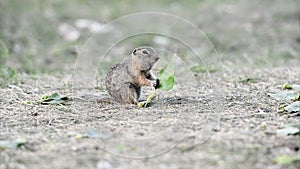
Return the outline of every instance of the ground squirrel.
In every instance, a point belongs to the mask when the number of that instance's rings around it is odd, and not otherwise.
[[[138,103],[141,93],[141,86],[147,86],[156,87],[158,85],[156,80],[152,74],[151,75],[151,70],[153,66],[159,59],[157,52],[151,47],[145,46],[140,46],[142,47],[135,48],[132,53],[131,56],[127,57],[124,61],[111,67],[106,77],[105,82],[106,88],[108,92],[114,101],[125,104],[134,104]]]

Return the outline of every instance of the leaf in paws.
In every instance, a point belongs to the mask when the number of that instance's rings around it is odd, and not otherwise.
[[[157,85],[156,89],[164,90],[168,91],[172,89],[173,89],[174,83],[175,83],[174,72],[174,57],[173,57],[171,62],[167,65],[161,70],[160,69],[159,75],[157,79]]]

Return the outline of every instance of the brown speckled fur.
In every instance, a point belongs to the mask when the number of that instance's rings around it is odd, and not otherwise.
[[[114,101],[125,104],[136,104],[139,100],[141,93],[141,86],[150,86],[154,87],[156,85],[155,78],[151,75],[151,70],[154,64],[158,61],[159,57],[156,51],[152,47],[144,46],[140,46],[142,47],[135,48],[132,53],[130,57],[127,58],[122,62],[112,67],[107,74],[105,81],[106,88],[108,92]]]

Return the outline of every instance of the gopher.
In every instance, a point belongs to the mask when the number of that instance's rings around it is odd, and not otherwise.
[[[109,94],[115,102],[118,102],[124,104],[137,104],[139,100],[141,93],[141,86],[148,86],[156,88],[158,83],[154,76],[151,74],[151,70],[154,65],[159,59],[157,52],[151,47],[147,46],[142,46],[134,49],[132,52],[131,56],[127,57],[124,61],[111,67],[109,71],[106,76],[105,81],[106,88]]]

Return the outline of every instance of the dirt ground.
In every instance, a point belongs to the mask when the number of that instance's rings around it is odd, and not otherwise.
[[[143,2],[137,2],[132,6],[121,3],[105,4],[98,14],[94,3],[81,4],[76,14],[79,3],[69,4],[63,1],[39,3],[37,11],[32,11],[43,14],[50,6],[54,11],[61,6],[65,8],[53,22],[62,23],[70,23],[78,18],[91,18],[105,23],[134,12],[153,11],[166,12],[187,19],[205,33],[215,48],[201,35],[199,40],[189,24],[182,26],[181,21],[171,22],[174,17],[164,23],[163,16],[154,20],[145,16],[132,21],[142,25],[135,30],[142,28],[152,30],[148,25],[161,25],[168,24],[176,28],[175,34],[189,45],[188,47],[172,40],[166,43],[163,39],[154,40],[156,36],[148,35],[116,42],[120,38],[134,29],[125,25],[120,32],[118,23],[112,25],[113,29],[107,34],[91,35],[86,32],[81,34],[82,38],[56,50],[56,46],[50,48],[44,47],[45,43],[29,30],[32,37],[19,43],[19,39],[4,31],[2,40],[8,47],[12,57],[7,58],[6,64],[18,68],[22,81],[18,83],[9,82],[0,88],[0,141],[11,141],[21,138],[26,139],[26,143],[18,148],[0,148],[0,169],[79,168],[117,168],[121,169],[142,168],[176,169],[181,168],[262,168],[273,169],[286,168],[295,169],[300,168],[300,161],[282,166],[274,161],[277,157],[285,155],[293,157],[300,157],[300,135],[277,135],[276,131],[288,124],[300,124],[299,112],[293,113],[279,113],[277,109],[281,104],[290,102],[279,102],[269,97],[267,93],[274,93],[283,91],[278,86],[286,83],[293,84],[300,84],[300,13],[299,8],[300,4],[297,0],[235,1],[225,2],[214,1],[188,2],[152,2],[148,6]],[[122,59],[119,55],[128,55],[132,48],[144,44],[177,54],[175,74],[176,84],[172,91],[157,91],[157,96],[148,108],[139,108],[133,105],[127,105],[96,103],[96,97],[107,95],[102,79],[108,67]],[[64,105],[43,105],[38,103],[44,95],[56,92],[72,99]],[[30,57],[36,73],[32,73],[20,58],[25,51],[29,55],[33,52],[25,47],[38,46],[33,51],[46,50],[45,55]],[[154,70],[155,74],[170,60],[168,52],[160,51],[161,59]],[[154,90],[146,87],[142,97],[145,98]],[[2,7],[9,8],[11,4],[4,0]],[[118,44],[111,50],[106,47],[114,43]],[[205,71],[189,69],[194,66],[201,68]],[[41,67],[49,68],[49,72],[40,71]],[[74,51],[74,46],[79,48],[86,45],[82,50]],[[172,29],[158,32],[173,32]],[[98,56],[104,55],[106,51],[110,51],[102,58]],[[105,5],[112,6],[106,10]],[[6,18],[12,16],[7,13]]]

